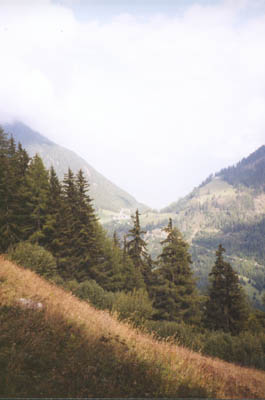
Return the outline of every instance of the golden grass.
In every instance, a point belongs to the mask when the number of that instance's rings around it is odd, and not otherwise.
[[[107,312],[96,310],[87,303],[79,300],[69,293],[54,285],[49,283],[32,272],[21,268],[6,260],[2,257],[0,261],[0,306],[17,304],[20,297],[42,302],[44,306],[44,314],[47,321],[56,318],[60,315],[69,325],[74,324],[82,330],[88,343],[108,343],[112,343],[113,357],[122,361],[131,359],[135,362],[143,362],[150,366],[146,376],[155,377],[154,373],[158,374],[163,382],[164,397],[171,397],[191,395],[201,397],[230,398],[265,398],[265,373],[254,369],[240,367],[230,363],[204,356],[166,341],[157,341],[149,334],[145,334],[132,328],[129,324],[121,323]],[[138,393],[138,397],[155,397],[156,393],[148,393],[148,388],[145,393]],[[86,397],[94,397],[94,393],[86,393]],[[86,367],[93,370],[93,364]],[[115,394],[114,388],[110,392]],[[105,393],[106,398],[110,393]],[[104,357],[104,354],[98,356]]]

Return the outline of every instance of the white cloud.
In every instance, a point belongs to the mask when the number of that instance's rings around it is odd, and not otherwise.
[[[192,5],[180,16],[156,14],[144,19],[140,16],[120,15],[104,21],[96,20],[78,21],[66,3],[56,5],[47,0],[36,2],[34,8],[30,2],[0,4],[0,44],[1,52],[0,75],[0,119],[16,118],[22,120],[52,139],[75,150],[108,177],[136,196],[139,200],[158,207],[166,204],[189,191],[209,174],[247,155],[265,141],[265,1],[228,1],[210,6]]]

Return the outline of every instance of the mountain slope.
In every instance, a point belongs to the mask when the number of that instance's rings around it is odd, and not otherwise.
[[[229,167],[220,171],[220,172],[215,175],[220,177],[224,180],[232,185],[237,185],[241,184],[248,187],[260,189],[264,190],[265,186],[265,146],[263,145],[256,151],[251,154],[247,158],[243,158],[237,165]]]
[[[256,306],[261,307],[261,299],[265,289],[265,163],[265,146],[263,146],[234,166],[222,170],[209,178],[189,195],[180,201],[169,206],[164,211],[173,213],[175,222],[185,233],[190,242],[194,261],[194,268],[200,275],[206,275],[214,261],[217,246],[222,243],[226,249],[228,258],[240,275],[241,282],[247,291],[252,301]],[[205,276],[201,278],[206,282]]]
[[[20,268],[0,257],[0,320],[1,324],[0,339],[1,344],[0,355],[1,367],[0,396],[5,398],[58,397],[98,398],[105,397],[125,398],[145,397],[152,398],[163,397],[174,398],[183,397],[234,398],[263,398],[265,394],[265,372],[241,367],[223,361],[209,358],[167,342],[159,342],[149,335],[141,333],[118,321],[106,312],[96,310],[87,303],[80,301],[70,294],[40,278],[31,271]]]
[[[262,296],[265,291],[265,145],[233,167],[227,168],[208,178],[188,195],[157,213],[148,211],[141,216],[141,226],[147,231],[146,239],[149,243],[149,249],[155,257],[161,250],[160,242],[164,238],[161,229],[167,225],[168,219],[172,218],[174,225],[178,227],[190,244],[193,262],[193,269],[198,278],[198,285],[202,288],[206,288],[208,281],[208,275],[215,261],[215,251],[221,242],[225,248],[228,260],[239,274],[241,283],[245,288],[253,304],[258,307],[262,308]],[[106,225],[109,230],[114,229],[123,233],[129,229],[125,225],[115,221]]]
[[[64,175],[67,171],[69,166],[75,174],[80,169],[82,169],[90,185],[90,194],[94,202],[97,209],[109,210],[113,212],[120,212],[121,209],[128,209],[128,213],[137,208],[143,210],[148,208],[137,202],[133,197],[100,174],[83,159],[73,152],[63,147],[56,144],[37,132],[34,131],[27,126],[21,123],[15,123],[13,124],[2,124],[3,128],[7,133],[12,134],[16,142],[20,142],[32,158],[37,152],[43,160],[46,167],[49,168],[53,165],[60,179],[63,179]]]

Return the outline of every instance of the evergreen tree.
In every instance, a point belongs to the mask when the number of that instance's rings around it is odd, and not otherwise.
[[[28,209],[25,213],[29,216],[25,227],[25,238],[28,239],[34,243],[39,243],[43,237],[43,227],[45,223],[46,218],[47,206],[49,190],[49,177],[48,172],[45,168],[42,160],[37,153],[33,158],[31,162],[27,171],[26,178],[26,184],[24,192],[24,197],[23,201],[25,205]]]
[[[53,167],[51,167],[49,173],[49,188],[47,201],[46,218],[45,223],[43,227],[43,237],[41,240],[41,244],[55,256],[59,255],[58,254],[59,248],[59,241],[60,231],[64,223],[64,219],[63,210],[64,210],[62,196],[62,186]]]
[[[9,214],[13,214],[12,209],[10,206],[10,201],[13,195],[11,184],[9,177],[10,169],[10,154],[9,150],[10,142],[2,128],[0,128],[0,250],[5,252],[9,244],[16,242],[16,232],[13,231],[12,216]]]
[[[239,283],[238,275],[236,273],[228,262],[224,261],[223,254],[225,250],[220,243],[216,255],[216,260],[211,272],[209,275],[211,284],[209,288],[209,297],[206,304],[205,321],[208,328],[216,330],[222,330],[233,334],[237,334],[244,328],[248,315],[245,295]]]
[[[120,248],[120,244],[118,236],[116,231],[114,231],[113,236],[113,240],[114,246]]]
[[[140,278],[141,275],[143,280],[143,272],[147,269],[148,263],[148,257],[149,257],[147,249],[147,245],[145,241],[142,237],[146,232],[141,229],[139,217],[140,215],[138,210],[136,210],[135,216],[132,216],[133,223],[133,227],[129,231],[126,238],[131,238],[131,240],[127,240],[125,249],[126,253],[131,259],[133,263],[136,270],[137,270]]]
[[[80,282],[93,277],[92,268],[101,263],[103,259],[102,246],[102,237],[97,219],[92,205],[92,201],[87,193],[89,185],[84,177],[83,172],[80,170],[75,178],[73,172],[69,169],[63,181],[63,191],[62,195],[63,203],[61,208],[63,215],[63,224],[60,224],[59,236],[57,241],[58,247],[58,263],[62,276],[66,279],[76,279]]]
[[[142,240],[142,235],[146,233],[145,231],[141,230],[139,217],[140,215],[138,210],[136,210],[135,216],[132,216],[133,224],[133,225],[132,229],[128,231],[127,237],[131,238],[131,240],[127,241],[127,253],[131,258],[136,268],[142,269],[141,268],[148,258],[147,245],[143,238]]]
[[[28,215],[26,217],[25,203],[23,200],[23,192],[25,184],[25,177],[29,161],[29,157],[26,152],[20,145],[17,151],[15,142],[13,138],[8,139],[2,129],[0,131],[0,239],[0,247],[1,251],[6,251],[9,246],[24,238],[24,225]]]
[[[102,228],[98,224],[98,234],[96,240],[98,250],[97,253],[97,257],[95,261],[91,263],[89,270],[89,274],[90,278],[96,281],[104,290],[111,291],[115,292],[123,289],[125,280],[123,269],[123,263],[122,265],[123,257],[122,252],[119,247],[116,246],[110,238],[108,238]]]
[[[76,279],[76,275],[78,271],[78,261],[76,241],[78,232],[78,224],[77,209],[78,197],[74,174],[69,167],[67,174],[65,174],[62,187],[62,200],[59,224],[57,233],[58,235],[56,241],[57,252],[56,253],[58,268],[62,277],[67,280]]]
[[[172,221],[170,218],[168,226],[164,230],[167,234],[167,238],[161,242],[163,247],[162,252],[159,257],[159,268],[155,273],[154,287],[152,288],[154,301],[154,307],[157,311],[154,317],[157,319],[163,319],[173,321],[195,322],[198,317],[198,302],[199,298],[196,290],[195,283],[190,266],[192,262],[191,257],[188,251],[188,244],[184,241],[180,232],[172,226]]]

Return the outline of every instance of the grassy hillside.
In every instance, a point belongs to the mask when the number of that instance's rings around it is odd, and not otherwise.
[[[0,316],[1,322],[0,345],[0,362],[1,366],[0,397],[193,397],[232,398],[261,398],[265,396],[265,372],[240,367],[214,359],[205,357],[167,342],[157,342],[152,336],[138,332],[127,325],[119,322],[107,313],[96,310],[86,303],[78,300],[70,294],[36,276],[33,272],[20,268],[1,258],[0,263]]]
[[[3,127],[6,132],[13,135],[16,141],[21,143],[31,157],[38,153],[42,159],[47,169],[53,165],[59,178],[63,179],[64,175],[70,167],[75,174],[78,170],[82,169],[90,185],[90,194],[92,199],[94,199],[95,207],[98,209],[110,210],[114,212],[118,212],[124,208],[129,210],[143,209],[147,209],[147,207],[137,202],[134,197],[129,194],[107,179],[97,171],[83,159],[73,152],[63,147],[56,144],[37,132],[34,131],[27,126],[21,123],[16,123],[12,124],[4,124]]]

